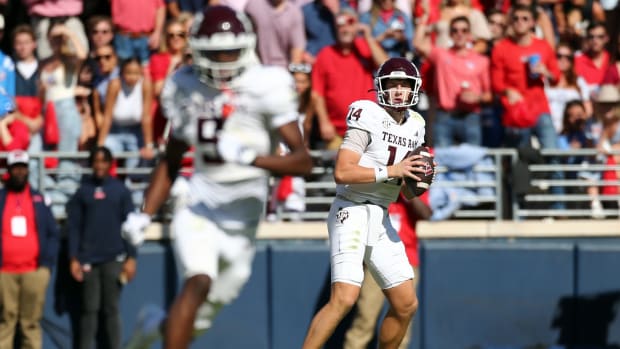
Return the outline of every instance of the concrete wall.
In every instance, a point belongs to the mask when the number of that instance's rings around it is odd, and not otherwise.
[[[620,239],[543,239],[534,240],[454,239],[423,241],[421,251],[423,261],[419,293],[421,306],[416,322],[416,336],[411,348],[422,349],[488,349],[568,347],[583,348],[610,348],[620,346],[620,317],[616,314],[620,308]],[[327,245],[323,240],[261,241],[254,265],[253,275],[237,301],[223,310],[210,331],[194,344],[192,348],[243,349],[289,349],[300,348],[307,327],[313,314],[325,303],[329,295],[329,258]],[[148,242],[140,251],[138,277],[124,288],[122,299],[123,336],[128,337],[140,308],[148,302],[168,306],[180,282],[169,243]],[[66,313],[59,317],[54,311],[54,285],[50,285],[43,324],[45,331],[45,348],[70,348],[70,322]],[[350,322],[350,316],[344,322],[326,348],[341,348],[342,335]],[[70,296],[68,304],[78,301]]]

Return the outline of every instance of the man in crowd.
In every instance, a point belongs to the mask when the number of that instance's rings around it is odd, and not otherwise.
[[[23,151],[13,151],[7,157],[8,175],[4,188],[0,190],[0,209],[2,220],[0,228],[0,349],[12,349],[16,331],[19,326],[21,337],[21,348],[34,349],[42,349],[42,334],[40,323],[42,317],[46,290],[49,282],[51,270],[56,261],[59,245],[59,229],[49,207],[45,203],[43,196],[38,192],[30,188],[28,181],[28,169],[29,155]]]

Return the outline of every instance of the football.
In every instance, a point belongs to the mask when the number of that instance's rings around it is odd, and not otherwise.
[[[417,181],[409,177],[405,177],[405,181],[408,188],[410,192],[416,196],[420,196],[427,190],[428,190],[433,181],[435,168],[434,167],[434,162],[433,157],[428,147],[424,146],[420,146],[412,151],[411,155],[418,155],[418,154],[423,156],[420,160],[425,162],[424,166],[425,172],[423,173],[417,173],[417,176],[421,178],[421,180]]]

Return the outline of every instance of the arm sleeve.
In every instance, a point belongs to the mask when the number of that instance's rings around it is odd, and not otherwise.
[[[69,256],[70,258],[77,257],[79,247],[80,233],[82,226],[83,212],[80,197],[82,190],[78,189],[76,193],[71,198],[67,204],[67,226],[68,236]]]
[[[504,63],[502,54],[503,48],[502,46],[497,46],[492,50],[491,63],[491,81],[493,92],[500,94],[505,90],[506,86],[504,80]]]
[[[359,129],[351,128],[346,131],[343,142],[340,148],[348,149],[360,154],[364,152],[370,142],[370,134],[366,131]]]

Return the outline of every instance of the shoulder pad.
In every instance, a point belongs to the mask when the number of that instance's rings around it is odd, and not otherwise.
[[[411,121],[414,122],[421,124],[423,126],[425,126],[425,120],[419,113],[409,109],[408,112],[409,118],[411,118]]]
[[[346,116],[347,127],[361,129],[370,132],[376,131],[380,125],[380,124],[383,119],[382,115],[387,113],[381,107],[372,101],[366,100],[359,100],[354,102],[349,106],[349,110]]]

